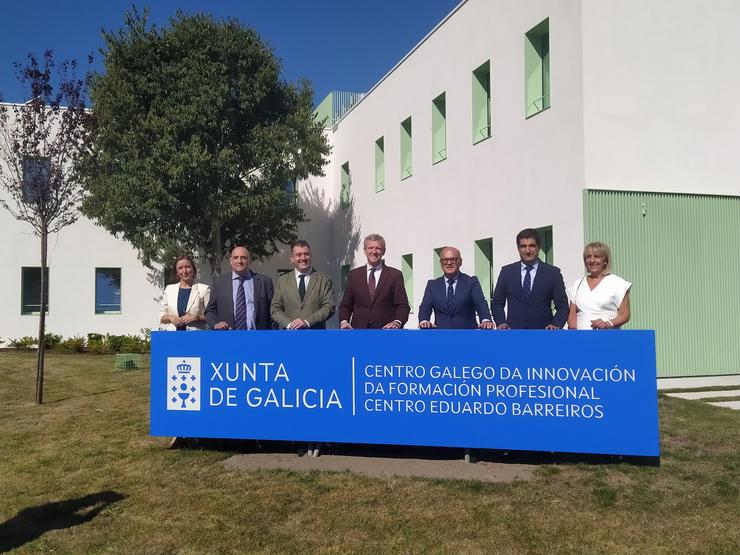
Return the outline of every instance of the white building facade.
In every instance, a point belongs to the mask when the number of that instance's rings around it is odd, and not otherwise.
[[[723,278],[740,270],[740,108],[734,98],[740,89],[739,36],[732,27],[740,20],[740,3],[733,0],[701,1],[572,0],[466,0],[456,8],[364,96],[334,118],[331,98],[319,105],[318,117],[328,117],[326,133],[332,148],[324,176],[298,183],[299,201],[310,220],[300,234],[312,243],[315,267],[333,274],[338,295],[348,269],[363,263],[362,236],[379,232],[387,241],[386,263],[403,270],[413,310],[408,327],[416,327],[416,311],[428,279],[440,274],[436,251],[447,244],[461,249],[464,271],[479,277],[489,297],[500,267],[517,259],[514,237],[524,227],[540,228],[544,237],[543,256],[561,268],[568,286],[583,274],[583,243],[601,239],[612,246],[616,273],[633,282],[631,328],[657,329],[660,376],[740,373],[740,286]],[[50,241],[49,331],[70,335],[91,332],[131,333],[155,325],[159,288],[128,247],[88,222],[79,222]],[[2,301],[1,337],[33,335],[37,319],[19,314],[22,266],[38,265],[37,240],[2,212],[0,222],[4,231],[2,279],[11,293]],[[120,314],[95,314],[95,268],[121,267]],[[274,277],[289,266],[286,252],[255,268]]]

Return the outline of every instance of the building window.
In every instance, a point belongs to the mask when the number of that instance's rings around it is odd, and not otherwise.
[[[409,303],[413,313],[414,307],[414,299],[413,276],[413,254],[407,254],[402,256],[401,267],[404,283]]]
[[[493,242],[492,238],[488,238],[475,241],[474,246],[474,267],[475,275],[478,279],[484,294],[487,300],[491,299],[493,287]]]
[[[434,278],[438,278],[443,275],[443,271],[441,267],[440,259],[441,253],[444,247],[434,248],[433,267],[433,274]]]
[[[41,267],[21,267],[21,314],[26,315],[34,314],[39,314],[41,309]],[[47,301],[44,312],[48,313],[49,270],[47,266],[45,273],[45,289]]]
[[[491,105],[490,82],[490,61],[487,61],[472,72],[472,140],[473,144],[477,143],[491,136]]]
[[[121,314],[121,268],[95,268],[95,314]]]
[[[400,176],[401,180],[408,178],[412,175],[412,121],[411,117],[409,117],[400,124],[400,159],[401,163],[400,170]]]
[[[381,137],[375,141],[375,192],[377,193],[384,190],[384,168],[385,164],[384,159],[384,137]]]
[[[432,133],[433,165],[447,158],[446,137],[446,93],[442,93],[432,101]]]
[[[291,179],[286,181],[284,186],[285,196],[289,204],[293,206],[297,206],[298,193],[296,181],[293,179]]]
[[[345,207],[349,206],[351,201],[351,177],[349,163],[348,161],[341,166],[340,175],[340,206]]]
[[[525,34],[525,117],[530,117],[550,107],[550,64],[549,41],[549,19],[545,19]]]
[[[539,258],[549,264],[554,264],[553,239],[553,233],[552,226],[541,227],[536,229],[540,235],[541,240]]]

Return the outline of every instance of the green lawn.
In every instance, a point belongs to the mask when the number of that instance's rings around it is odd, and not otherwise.
[[[365,552],[590,553],[740,553],[740,413],[698,402],[660,397],[662,466],[564,464],[539,466],[535,480],[503,484],[399,478],[377,479],[345,474],[266,471],[247,473],[225,471],[219,463],[231,453],[205,450],[167,450],[167,439],[148,437],[148,371],[116,372],[110,356],[48,355],[44,406],[34,405],[35,355],[2,353],[0,359],[0,551],[16,547],[19,552],[92,553]]]

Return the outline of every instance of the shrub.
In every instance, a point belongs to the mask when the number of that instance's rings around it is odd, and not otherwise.
[[[88,334],[87,348],[88,352],[98,355],[103,354],[110,354],[113,352],[108,345],[105,337],[99,334]]]
[[[24,351],[31,350],[36,348],[38,343],[37,338],[26,336],[19,339],[10,340],[8,344],[10,348],[11,348],[17,351]]]
[[[84,337],[78,336],[74,336],[60,342],[58,346],[55,350],[60,353],[80,353],[84,352],[86,342]]]
[[[55,350],[62,341],[62,336],[58,334],[46,333],[44,337],[44,343],[45,349],[50,350]]]

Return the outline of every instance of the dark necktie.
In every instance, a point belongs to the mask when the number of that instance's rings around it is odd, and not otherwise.
[[[455,293],[453,285],[455,280],[453,279],[448,279],[447,281],[448,285],[447,290],[446,301],[448,310],[452,310],[451,309],[454,303],[454,297]]]
[[[378,267],[373,267],[375,268],[371,268],[368,283],[368,289],[371,302],[375,294],[376,286],[376,281],[375,272]]]
[[[522,292],[524,299],[527,300],[529,299],[531,292],[531,275],[530,273],[533,268],[534,267],[530,265],[525,265],[525,276],[523,281]]]
[[[305,281],[306,275],[304,274],[299,274],[300,282],[298,286],[298,290],[301,301],[303,301],[305,297],[306,289]]]
[[[246,277],[240,276],[238,278],[238,287],[236,295],[235,314],[235,329],[242,330],[247,329],[247,322],[246,299],[243,285]]]

